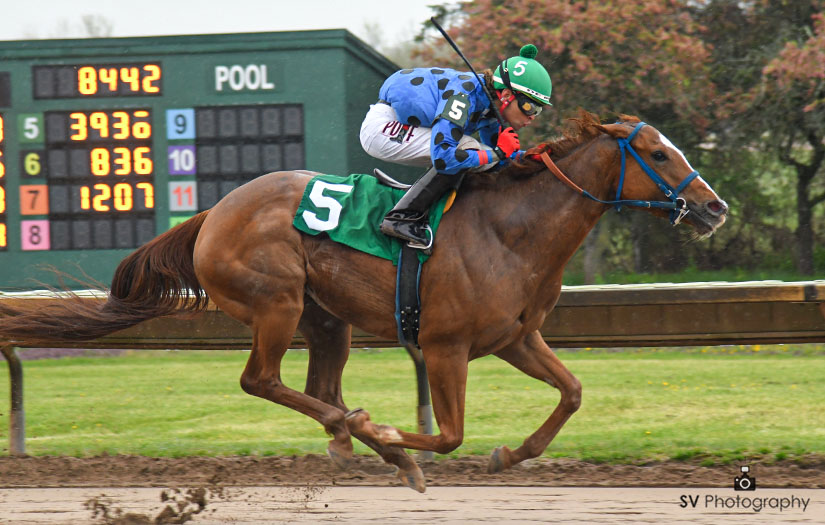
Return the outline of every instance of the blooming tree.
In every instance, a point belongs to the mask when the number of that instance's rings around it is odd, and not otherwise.
[[[517,54],[523,43],[534,43],[539,49],[538,60],[547,67],[554,83],[552,100],[556,110],[549,126],[555,127],[560,119],[575,113],[579,106],[601,114],[635,114],[660,127],[665,123],[681,126],[680,139],[689,128],[699,138],[711,119],[705,104],[714,97],[714,85],[708,81],[708,48],[697,34],[702,28],[695,23],[683,0],[607,0],[598,2],[575,0],[478,0],[460,5],[449,32],[477,68],[485,67],[495,68],[500,60]],[[446,57],[443,45],[429,57]],[[464,67],[456,56],[452,64],[457,67]]]

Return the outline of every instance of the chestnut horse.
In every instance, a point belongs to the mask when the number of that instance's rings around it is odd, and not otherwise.
[[[502,445],[492,453],[488,471],[498,472],[543,452],[581,402],[581,385],[544,342],[538,329],[559,298],[564,266],[605,211],[620,185],[623,200],[662,201],[662,188],[646,170],[652,168],[668,188],[678,187],[685,220],[700,237],[710,236],[725,221],[727,206],[695,172],[681,152],[653,127],[625,115],[620,123],[601,125],[595,116],[583,112],[563,138],[547,145],[562,171],[594,199],[585,199],[551,175],[543,163],[529,161],[494,173],[469,176],[451,210],[443,218],[432,257],[423,267],[420,279],[421,319],[419,341],[428,373],[433,407],[440,433],[436,435],[417,434],[374,423],[365,410],[348,411],[341,393],[342,372],[348,358],[352,325],[385,338],[396,338],[395,305],[396,270],[392,263],[319,237],[302,234],[291,225],[311,173],[291,171],[268,174],[237,188],[211,209],[166,232],[129,255],[116,269],[107,303],[93,308],[79,298],[53,310],[25,312],[0,306],[0,339],[30,343],[91,339],[160,315],[203,309],[208,300],[253,330],[252,350],[240,380],[244,391],[298,411],[318,421],[332,437],[328,449],[331,459],[344,468],[352,455],[352,435],[397,467],[401,482],[423,493],[426,486],[422,472],[404,448],[448,453],[462,444],[468,361],[492,354],[561,392],[560,402],[539,429],[514,450]],[[309,347],[308,375],[303,393],[281,382],[280,363],[297,329],[301,331]],[[649,168],[626,156],[618,145],[630,136],[635,153]],[[651,213],[667,216],[668,210],[653,207]]]

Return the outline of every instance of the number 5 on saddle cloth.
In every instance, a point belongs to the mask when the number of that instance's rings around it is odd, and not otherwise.
[[[430,257],[419,250],[410,248],[397,239],[386,236],[377,229],[386,214],[404,194],[405,190],[388,187],[371,175],[356,174],[345,177],[330,175],[318,175],[308,183],[293,221],[293,226],[300,231],[315,236],[325,234],[332,240],[369,254],[393,261],[398,267],[396,287],[396,319],[398,327],[399,341],[407,348],[418,348],[418,337],[420,304],[418,293],[421,265]],[[449,192],[437,202],[430,211],[429,223],[435,236],[447,203],[451,196]]]

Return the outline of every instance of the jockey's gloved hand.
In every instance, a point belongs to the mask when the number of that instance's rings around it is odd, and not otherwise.
[[[495,150],[500,159],[503,160],[511,157],[513,153],[518,151],[520,147],[520,142],[517,134],[512,126],[502,130],[501,130],[498,136]]]

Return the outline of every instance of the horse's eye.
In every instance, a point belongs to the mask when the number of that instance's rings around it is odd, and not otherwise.
[[[667,157],[662,151],[656,150],[651,155],[654,160],[657,161],[661,162],[667,160]]]

